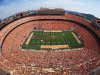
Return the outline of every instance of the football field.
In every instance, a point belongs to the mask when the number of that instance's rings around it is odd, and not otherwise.
[[[69,49],[73,48],[71,49],[75,48],[79,48],[83,47],[83,43],[81,39],[78,38],[78,34],[75,33],[71,31],[32,31],[29,35],[29,36],[25,41],[23,44],[22,48],[24,49],[28,49],[28,50],[32,49],[39,50],[48,49],[46,50],[57,49]]]

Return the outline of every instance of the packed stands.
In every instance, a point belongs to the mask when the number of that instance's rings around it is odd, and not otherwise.
[[[12,16],[7,19],[1,21],[0,26],[1,29],[0,34],[0,67],[1,67],[6,71],[12,75],[42,75],[40,74],[45,75],[88,75],[91,70],[99,66],[100,66],[100,53],[99,55],[100,49],[100,45],[97,40],[97,39],[100,40],[100,29],[96,29],[92,27],[92,23],[88,21],[81,17],[74,15],[70,14],[60,15],[34,15],[36,14],[35,11],[28,11],[30,12],[25,12],[17,13],[16,15]],[[72,29],[70,28],[75,27],[74,31],[79,34],[82,39],[84,42],[84,46],[83,48],[73,49],[62,50],[48,51],[44,50],[42,51],[34,50],[36,51],[30,50],[26,50],[22,49],[22,45],[25,40],[28,36],[31,31],[35,30],[34,28],[36,28],[36,30],[63,30]],[[98,37],[92,35],[94,32],[97,36]],[[34,13],[33,15],[31,14]],[[86,27],[83,27],[84,26]],[[89,29],[91,30],[88,30]]]

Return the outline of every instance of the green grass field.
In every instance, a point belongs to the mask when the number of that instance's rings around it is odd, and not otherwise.
[[[74,36],[73,35],[71,31],[67,31],[57,32],[51,32],[37,31],[32,31],[29,35],[29,36],[26,40],[25,41],[22,46],[23,49],[29,49],[27,50],[31,49],[40,50],[44,50],[39,47],[42,45],[69,45],[70,50],[71,49],[76,48],[82,48],[83,47],[83,43],[80,39],[81,43],[78,43]],[[75,33],[77,37],[79,35]],[[28,43],[26,45],[26,43],[28,39]],[[47,48],[50,50],[52,49]],[[32,35],[31,35],[32,33],[34,34]],[[30,34],[31,36],[32,37],[30,37]],[[29,39],[29,37],[31,38]]]

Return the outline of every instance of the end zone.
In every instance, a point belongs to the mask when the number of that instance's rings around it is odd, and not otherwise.
[[[43,48],[48,49],[56,49],[65,48],[69,48],[69,45],[41,45],[40,48],[41,48],[45,49]]]

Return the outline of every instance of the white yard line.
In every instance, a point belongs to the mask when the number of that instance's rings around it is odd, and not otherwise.
[[[72,33],[73,37],[74,36],[78,43],[82,43],[81,42],[73,32]]]
[[[25,44],[28,45],[34,33],[31,33],[31,34],[27,40]]]
[[[44,32],[63,32],[60,30],[44,30]]]

